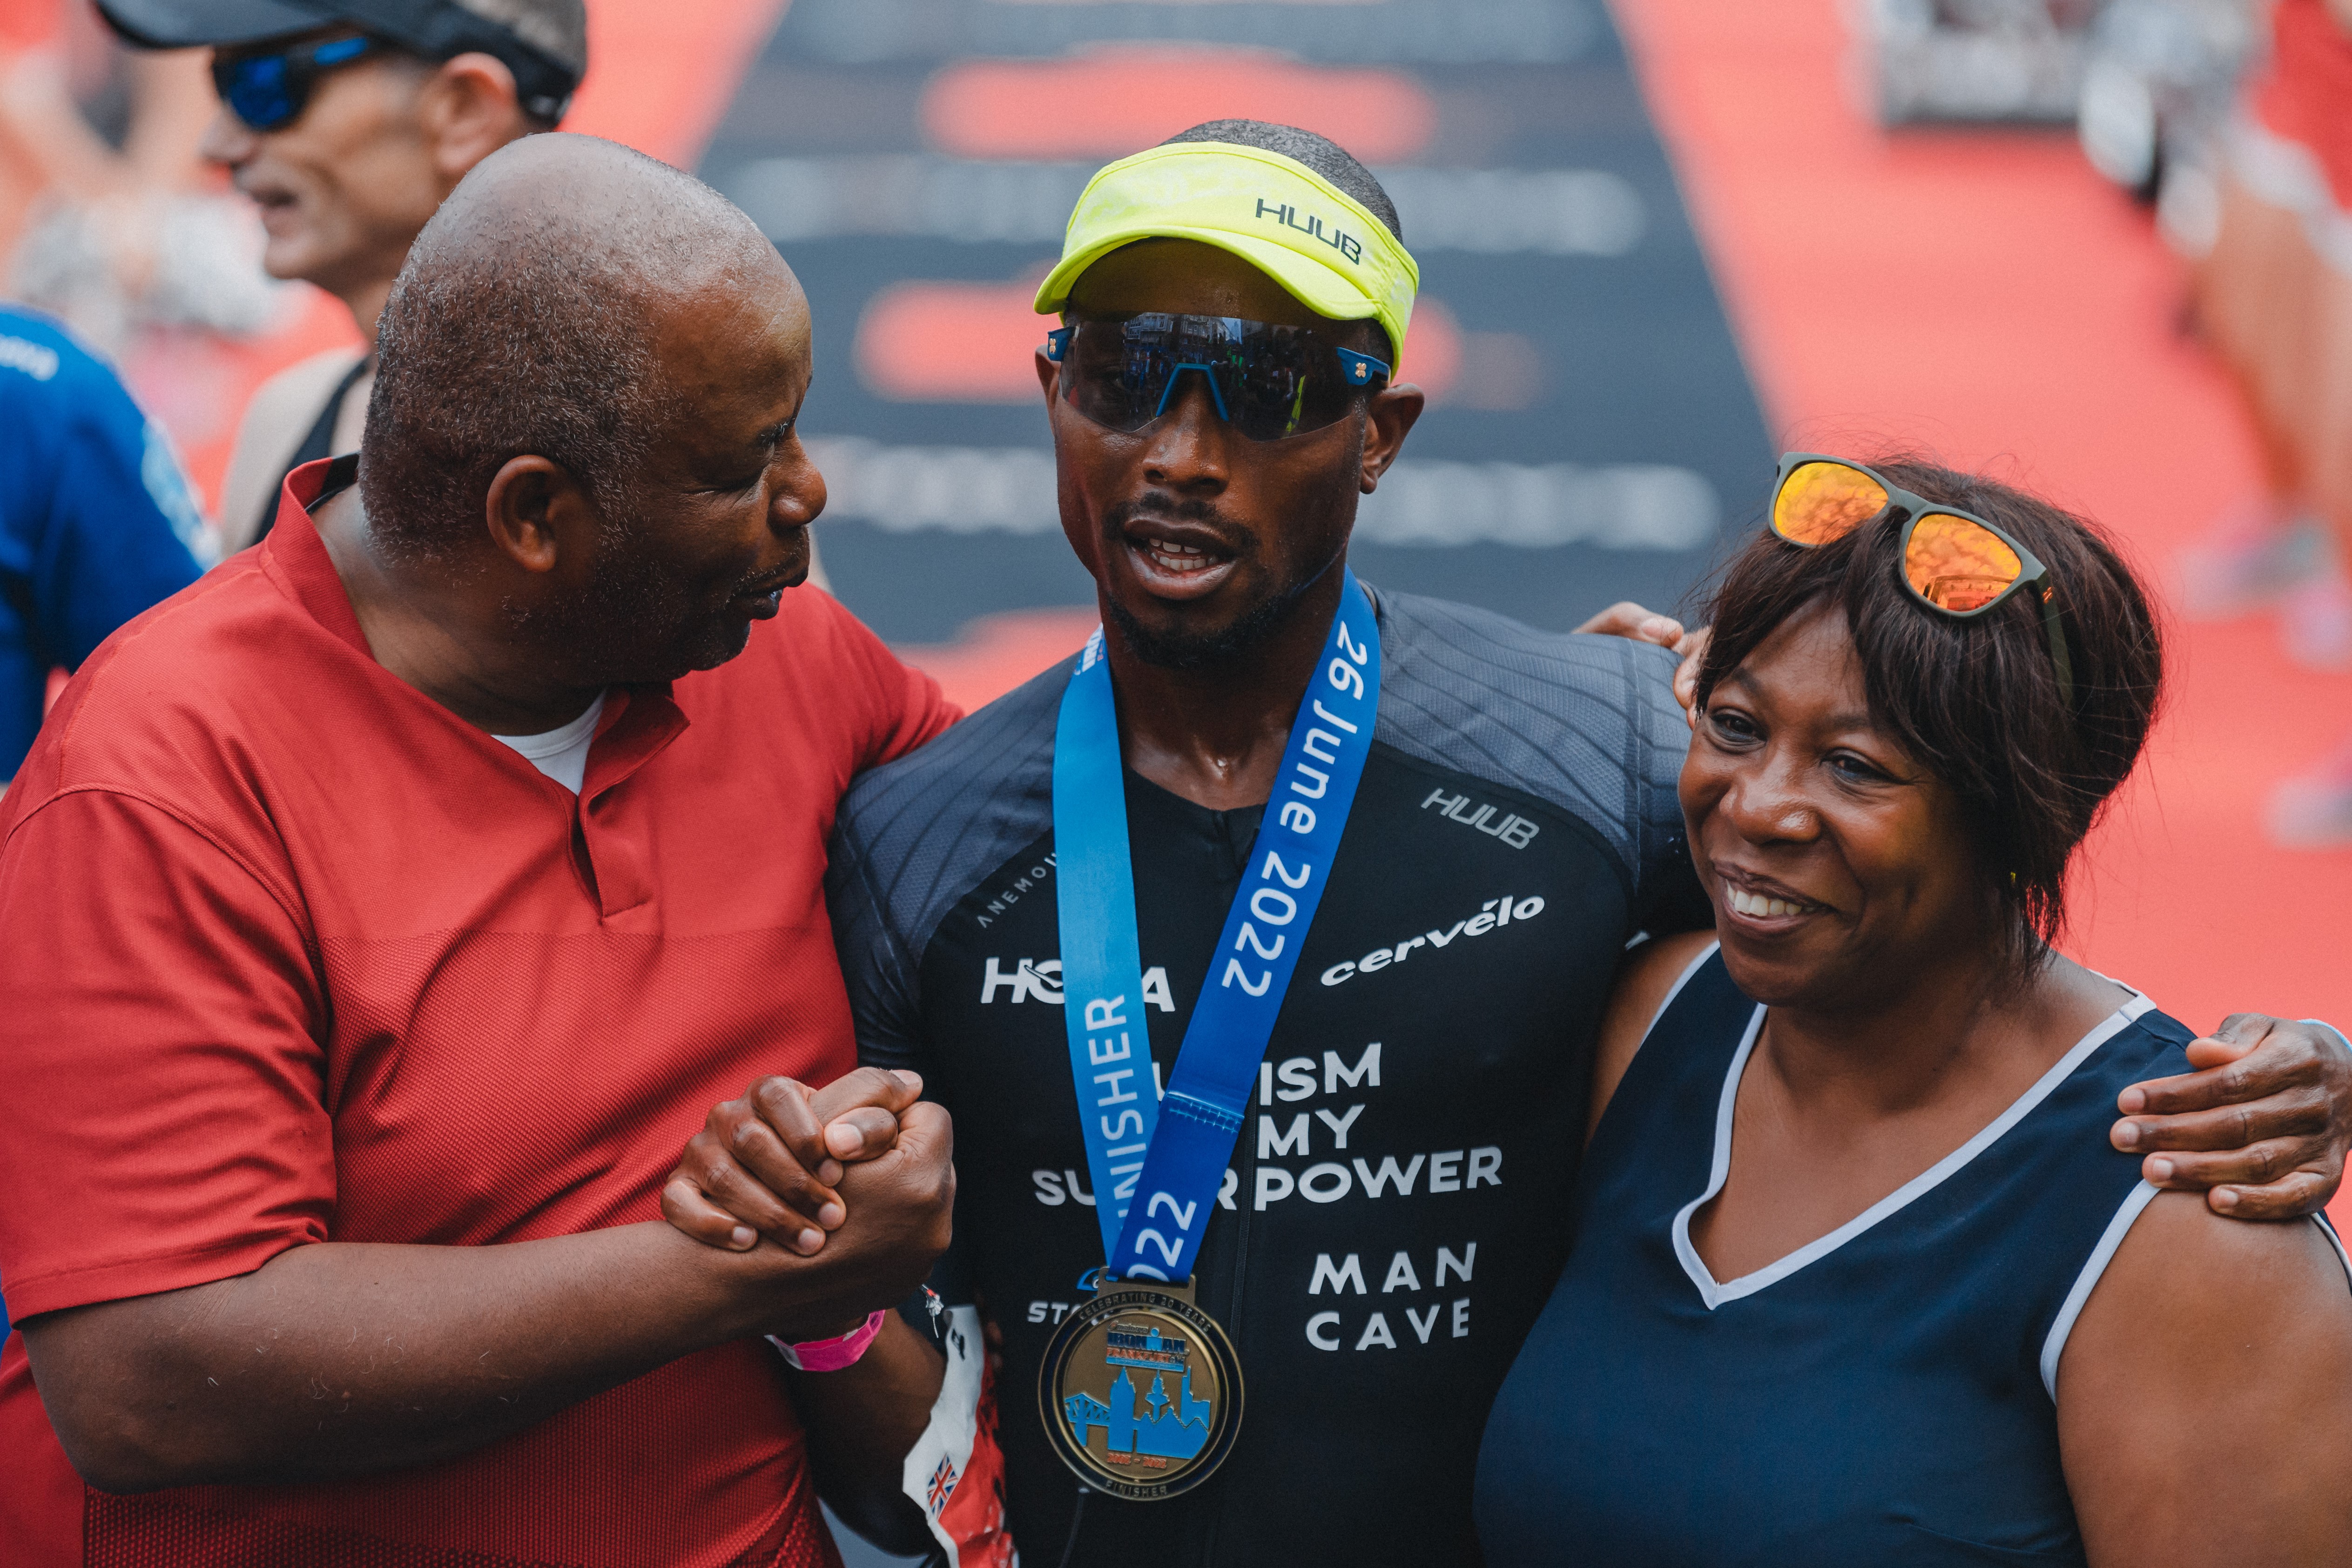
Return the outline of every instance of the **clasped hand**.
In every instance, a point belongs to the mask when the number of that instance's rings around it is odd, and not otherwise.
[[[920,1101],[921,1080],[914,1074],[861,1067],[819,1090],[783,1076],[756,1080],[740,1097],[715,1105],[663,1186],[660,1208],[670,1225],[709,1246],[740,1253],[752,1250],[764,1238],[803,1259],[822,1260],[825,1274],[841,1281],[804,1315],[818,1327],[800,1338],[843,1333],[875,1307],[902,1301],[919,1287],[950,1239],[954,1186],[951,1122],[942,1107]]]

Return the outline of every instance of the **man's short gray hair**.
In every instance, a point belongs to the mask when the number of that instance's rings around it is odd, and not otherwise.
[[[373,538],[394,559],[446,558],[482,539],[487,487],[501,465],[518,455],[541,455],[571,474],[616,527],[627,517],[635,480],[670,410],[651,334],[652,306],[740,264],[752,246],[772,258],[772,249],[738,209],[693,177],[614,143],[557,133],[510,144],[478,166],[421,233],[393,287],[379,323],[378,366],[362,449],[361,485]]]

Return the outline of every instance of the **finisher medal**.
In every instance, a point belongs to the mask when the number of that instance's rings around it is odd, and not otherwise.
[[[1056,1453],[1094,1489],[1130,1500],[1154,1500],[1177,1495],[1206,1479],[1227,1453],[1239,1431],[1243,1390],[1239,1364],[1223,1329],[1182,1292],[1139,1283],[1112,1282],[1066,1318],[1048,1348],[1040,1389],[1040,1414]]]
[[[1206,1480],[1238,1437],[1243,1391],[1239,1363],[1225,1332],[1194,1303],[1191,1277],[1266,1047],[1326,884],[1373,736],[1380,683],[1379,627],[1368,597],[1349,573],[1319,666],[1302,701],[1248,862],[1162,1098],[1156,1093],[1142,988],[1116,705],[1100,631],[1089,642],[1061,700],[1054,756],[1053,800],[1066,1032],[1098,1222],[1110,1263],[1081,1284],[1100,1287],[1060,1324],[1040,1371],[1039,1410],[1055,1449],[1088,1487],[1130,1500],[1159,1500]]]

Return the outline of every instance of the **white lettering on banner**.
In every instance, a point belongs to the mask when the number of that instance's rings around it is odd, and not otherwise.
[[[1360,1295],[1368,1293],[1358,1254],[1348,1254],[1344,1265],[1334,1268],[1329,1253],[1318,1254],[1309,1288],[1309,1295],[1322,1293],[1327,1281],[1334,1293],[1345,1293],[1351,1284],[1354,1293]]]
[[[1263,1212],[1274,1203],[1291,1197],[1295,1188],[1295,1179],[1287,1171],[1278,1166],[1261,1165],[1255,1170],[1255,1191],[1253,1209]]]
[[[1405,1310],[1405,1315],[1413,1330],[1418,1343],[1424,1345],[1428,1343],[1440,1310],[1439,1304],[1432,1302],[1427,1311],[1426,1320],[1408,1306]]]
[[[1451,1325],[1452,1337],[1458,1338],[1468,1337],[1469,1332],[1468,1322],[1469,1299],[1465,1298],[1456,1301],[1452,1304]]]
[[[1499,1147],[1487,1146],[1471,1150],[1465,1186],[1473,1188],[1484,1183],[1499,1186],[1501,1183],[1499,1174],[1501,1153]]]
[[[1238,1174],[1229,1166],[1225,1171],[1217,1199],[1220,1207],[1229,1211],[1238,1211],[1234,1197],[1238,1186]]]
[[[1373,1347],[1395,1349],[1396,1343],[1388,1326],[1384,1313],[1375,1311],[1368,1320],[1362,1334],[1355,1345],[1356,1350],[1360,1351]]]
[[[1360,507],[1353,537],[1365,542],[1412,548],[1451,548],[1492,542],[1535,549],[1580,544],[1608,549],[1684,551],[1713,539],[1721,521],[1720,499],[1707,478],[1689,467],[1663,465],[1526,464],[1408,458],[1392,466]],[[1059,528],[1055,459],[1048,446],[982,447],[885,444],[860,437],[811,435],[803,444],[828,481],[828,519],[853,519],[887,532],[1047,534]]]
[[[1145,971],[1142,982],[1142,995],[1144,1002],[1164,1012],[1173,1013],[1175,1009],[1166,968],[1162,967],[1154,967]],[[1057,974],[1059,959],[1055,961]]]
[[[1383,1295],[1403,1288],[1416,1292],[1423,1287],[1407,1252],[1401,1250],[1395,1253],[1382,1286]]]
[[[1439,1248],[1434,1283],[1434,1288],[1443,1289],[1446,1283],[1449,1270],[1455,1272],[1464,1283],[1471,1282],[1477,1245],[1474,1240],[1466,1245],[1464,1254],[1458,1260],[1449,1248]]]
[[[1059,1176],[1051,1170],[1038,1169],[1032,1172],[1033,1182],[1036,1189],[1036,1197],[1041,1204],[1051,1207],[1062,1206],[1068,1201],[1067,1195],[1063,1188]]]
[[[1336,1333],[1327,1340],[1318,1332],[1339,1322],[1340,1314],[1335,1312],[1326,1312],[1315,1315],[1309,1319],[1306,1326],[1306,1333],[1310,1343],[1321,1350],[1335,1351],[1340,1348],[1340,1342]]]
[[[1028,1303],[1027,1321],[1032,1323],[1041,1323],[1046,1322],[1050,1312],[1052,1323],[1058,1324],[1068,1312],[1074,1309],[1074,1303],[1056,1301],[1034,1301]]]
[[[1547,905],[1541,895],[1517,899],[1507,896],[1487,900],[1478,915],[1455,921],[1453,925],[1403,939],[1394,946],[1376,949],[1356,960],[1338,962],[1321,972],[1320,980],[1325,987],[1336,987],[1360,974],[1371,974],[1394,964],[1403,964],[1413,948],[1425,946],[1434,951],[1446,948],[1458,938],[1476,938],[1517,921],[1530,919],[1541,914]]]
[[[964,160],[921,152],[851,152],[759,158],[734,164],[717,176],[724,192],[780,244],[841,236],[916,237],[954,242],[1059,246],[1068,216],[1096,171],[1092,162]],[[1636,247],[1648,231],[1649,204],[1641,188],[1618,172],[1594,168],[1474,169],[1419,165],[1379,168],[1378,177],[1414,236],[1414,252],[1457,250],[1484,255],[1622,256]],[[1378,55],[1465,65],[1491,60],[1557,62],[1583,57],[1597,22],[1563,23],[1554,5],[1489,3],[1417,13],[1444,37],[1412,52]],[[882,59],[884,48],[916,48],[911,36],[877,47],[867,36],[831,58]],[[1296,34],[1258,41],[1265,47],[1295,48]],[[871,26],[878,32],[888,27],[887,10]]]

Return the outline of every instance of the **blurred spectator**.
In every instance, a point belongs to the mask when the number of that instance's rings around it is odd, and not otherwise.
[[[48,673],[78,666],[116,627],[196,580],[207,537],[195,503],[163,432],[143,415],[111,372],[53,321],[23,310],[0,306],[0,786],[16,772],[40,727]]]
[[[2263,457],[2266,493],[2183,552],[2183,603],[2191,615],[2223,616],[2275,604],[2287,653],[2314,667],[2352,670],[2352,591],[2343,569],[2352,538],[2352,0],[2280,0],[2271,12],[2273,47],[2267,67],[2252,84],[2220,158],[2210,219],[2198,223],[2195,204],[2165,196],[2168,233],[2200,250],[2194,291],[2199,322],[2237,384]],[[2352,844],[2352,743],[2306,775],[2285,782],[2272,802],[2271,831],[2283,843],[2315,845]]]
[[[1870,43],[1869,78],[1881,123],[2060,123],[2074,116],[2082,76],[2085,33],[2102,0],[1867,0],[1853,8]]]
[[[142,327],[194,327],[236,335],[267,326],[278,306],[276,289],[256,267],[259,237],[249,210],[226,194],[195,155],[196,139],[211,110],[204,57],[194,51],[132,57],[114,47],[94,19],[61,0],[17,0],[0,13],[0,255],[6,255],[12,293],[58,316],[107,354],[120,357],[134,331]]]
[[[201,141],[202,156],[226,169],[234,185],[258,204],[268,238],[262,260],[270,277],[309,280],[348,306],[367,346],[360,354],[338,349],[293,366],[259,388],[247,408],[223,488],[220,512],[224,553],[245,548],[269,528],[284,476],[305,462],[357,450],[373,376],[377,315],[416,234],[466,172],[497,147],[558,123],[587,65],[583,0],[98,0],[104,17],[131,44],[152,50],[209,46],[221,102]]]

